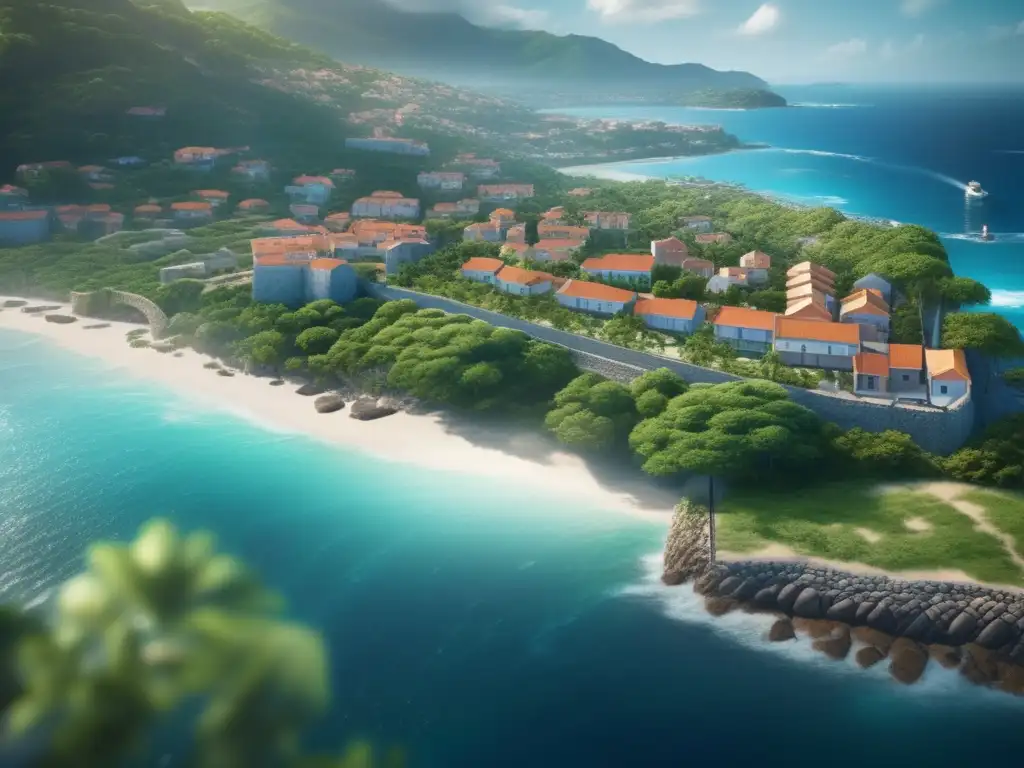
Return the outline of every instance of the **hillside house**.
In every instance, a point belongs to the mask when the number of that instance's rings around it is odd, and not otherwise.
[[[543,223],[539,223],[537,228],[538,238],[541,240],[571,240],[581,244],[589,238],[590,234],[589,228],[563,224]]]
[[[511,204],[517,201],[532,198],[534,194],[534,186],[530,184],[498,184],[496,185],[478,185],[477,190],[477,196],[482,202]]]
[[[654,256],[647,254],[609,254],[601,257],[587,258],[581,265],[581,270],[594,277],[607,282],[620,282],[635,285],[650,285],[652,271],[654,264]]]
[[[501,167],[499,162],[489,158],[477,158],[473,153],[465,153],[456,157],[449,165],[464,168],[467,174],[474,179],[491,179],[497,177],[500,173]]]
[[[805,282],[795,287],[787,288],[786,295],[787,307],[804,301],[810,299],[824,307],[831,315],[835,312],[837,303],[835,297],[832,293],[823,292],[817,289],[812,282]]]
[[[680,219],[680,225],[690,230],[700,233],[709,233],[713,230],[711,217],[700,215],[693,216],[685,216]]]
[[[833,286],[834,286],[836,274],[824,266],[808,261],[804,261],[794,265],[786,271],[787,281],[802,275],[810,275]]]
[[[465,174],[461,172],[443,171],[423,171],[418,174],[417,178],[417,182],[420,188],[427,190],[436,190],[444,192],[458,191],[462,190],[466,178]]]
[[[942,407],[951,406],[963,398],[969,396],[971,388],[971,379],[963,349],[924,349],[930,403]]]
[[[853,357],[861,352],[862,330],[860,325],[797,319],[789,317],[778,317],[776,321],[774,346],[781,359],[788,365],[836,370],[853,371]]]
[[[642,318],[645,324],[653,329],[679,334],[691,334],[703,323],[705,318],[704,309],[694,301],[683,299],[655,298],[639,298],[636,303],[633,310],[633,314]]]
[[[23,188],[8,184],[0,186],[0,210],[10,210],[23,208],[28,202],[29,196],[27,191]]]
[[[219,208],[225,204],[229,198],[229,194],[227,191],[211,189],[202,189],[192,191],[193,198],[199,201],[207,202],[215,209]]]
[[[143,222],[151,222],[159,218],[164,213],[161,205],[151,203],[136,206],[133,211],[133,218],[138,221]]]
[[[289,206],[289,210],[295,220],[304,224],[310,224],[319,220],[320,210],[317,205],[299,203],[295,203]]]
[[[890,361],[888,355],[879,353],[862,351],[853,357],[854,392],[859,395],[872,396],[887,395],[890,376]]]
[[[581,188],[574,188],[568,191],[567,195],[574,197],[584,197],[589,196],[592,192],[592,188],[579,187]]]
[[[51,230],[51,220],[49,210],[15,210],[13,211],[0,211],[0,245],[13,246],[27,245],[46,241],[50,238]]]
[[[584,220],[593,228],[600,230],[625,231],[630,228],[631,216],[629,213],[621,212],[589,211],[591,212],[584,212]]]
[[[176,166],[191,170],[208,171],[213,169],[219,157],[223,154],[221,150],[213,147],[183,147],[174,152],[173,160]]]
[[[386,219],[411,219],[418,218],[420,211],[420,203],[418,199],[402,197],[399,193],[389,192],[374,192],[371,196],[359,198],[353,203],[351,211],[353,217],[368,217]]]
[[[479,241],[497,243],[502,241],[504,232],[501,227],[493,221],[488,222],[480,222],[468,225],[463,231],[463,241]]]
[[[327,204],[334,190],[334,183],[330,178],[323,176],[316,176],[302,175],[294,179],[291,185],[285,187],[285,192],[293,203],[303,203],[321,206]]]
[[[688,256],[688,249],[685,243],[675,237],[670,237],[665,239],[651,241],[651,252],[654,257],[655,263],[659,265],[682,266],[683,262],[687,260]]]
[[[460,269],[462,276],[469,280],[496,285],[498,272],[507,265],[501,259],[482,257],[474,257],[465,262]]]
[[[427,211],[426,218],[431,219],[442,219],[465,218],[474,216],[479,213],[480,201],[473,198],[468,198],[455,202],[439,202]]]
[[[731,287],[735,286],[744,288],[749,286],[748,275],[747,271],[739,267],[723,267],[713,276],[709,279],[704,291],[708,293],[717,294],[726,292]]]
[[[199,226],[213,222],[213,207],[210,202],[200,201],[193,202],[179,202],[171,204],[171,214],[176,226]]]
[[[792,302],[787,304],[785,316],[794,319],[830,322],[834,320],[833,314],[825,305],[825,295],[816,294],[809,297]]]
[[[384,251],[386,274],[391,275],[397,274],[402,264],[417,262],[434,251],[434,246],[427,240],[420,238],[403,238],[383,242],[380,249]]]
[[[887,306],[891,307],[893,303],[893,288],[890,282],[875,273],[870,273],[854,282],[853,287],[854,291],[863,290],[870,290],[877,291],[883,298]]]
[[[558,262],[570,260],[582,246],[582,242],[572,239],[540,239],[533,247],[533,259],[540,262]]]
[[[377,245],[389,240],[401,240],[405,239],[414,240],[420,239],[427,240],[427,234],[425,228],[421,225],[401,223],[369,219],[360,219],[350,223],[349,232],[356,236],[359,242],[366,245]]]
[[[504,266],[496,275],[496,287],[503,292],[516,295],[525,296],[539,295],[551,291],[552,287],[551,277],[549,274],[513,266]]]
[[[702,245],[727,245],[733,241],[732,235],[725,233],[700,233],[695,235],[695,243]]]
[[[505,236],[506,243],[518,243],[525,244],[526,238],[526,225],[523,223],[518,223],[508,229]]]
[[[820,293],[832,296],[834,297],[835,291],[834,282],[822,273],[815,271],[809,271],[800,273],[792,277],[787,277],[786,288],[787,292],[800,290],[809,285],[814,290]]]
[[[681,262],[680,266],[684,272],[693,274],[709,280],[714,274],[714,263],[709,260],[697,258],[686,258]]]
[[[429,146],[424,142],[411,139],[388,137],[372,137],[358,138],[352,137],[345,140],[345,148],[356,149],[366,151],[415,156],[428,156],[430,152]]]
[[[566,213],[564,206],[554,206],[542,214],[541,219],[545,224],[561,224]]]
[[[865,340],[883,342],[888,340],[890,329],[890,311],[880,291],[873,289],[861,289],[842,300],[839,315],[840,322],[862,324],[865,329]]]
[[[888,350],[890,374],[887,390],[895,396],[905,397],[923,400],[927,398],[927,392],[928,384],[925,369],[924,350],[923,346],[914,344],[888,344]]]
[[[500,252],[502,256],[512,259],[517,259],[522,261],[534,259],[534,248],[524,242],[514,242],[505,241],[501,246]]]
[[[270,204],[267,200],[256,198],[251,198],[240,201],[236,207],[237,212],[247,214],[257,214],[267,212],[270,208]]]
[[[505,208],[497,208],[490,213],[488,217],[491,222],[495,223],[505,229],[515,225],[515,213],[511,209]]]
[[[567,308],[606,316],[630,311],[637,297],[635,292],[603,284],[578,280],[568,280],[557,292],[555,297],[559,304]]]
[[[313,234],[313,228],[307,225],[301,224],[293,219],[279,219],[274,221],[262,224],[258,228],[261,233],[278,237],[288,237]]]
[[[333,232],[342,232],[347,229],[351,222],[351,215],[347,212],[342,211],[329,214],[324,220],[324,226]]]
[[[180,279],[204,279],[220,272],[234,271],[237,267],[237,255],[228,248],[222,248],[216,252],[208,255],[195,262],[161,268],[159,274],[160,284],[167,284]]]
[[[728,344],[739,353],[764,354],[772,348],[776,320],[778,316],[774,313],[758,310],[724,305],[712,321],[716,341]]]
[[[269,180],[270,168],[268,161],[260,159],[254,159],[241,161],[232,168],[232,174],[237,177],[251,182],[264,181]]]
[[[762,284],[768,281],[772,261],[770,256],[760,251],[752,251],[741,256],[739,266],[747,271],[747,276],[748,282],[756,284]]]
[[[345,260],[329,257],[319,257],[308,260],[292,260],[285,256],[266,256],[256,260],[253,265],[252,288],[253,301],[267,303],[281,303],[292,307],[322,299],[330,299],[338,303],[350,302],[357,295],[357,278],[354,270]]]

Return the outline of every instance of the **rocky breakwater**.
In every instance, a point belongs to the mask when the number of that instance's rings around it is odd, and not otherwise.
[[[692,583],[694,591],[704,596],[706,609],[715,616],[737,609],[774,615],[776,619],[766,638],[771,641],[786,641],[801,633],[810,637],[815,648],[834,659],[845,659],[853,649],[857,663],[864,668],[888,659],[891,677],[906,684],[919,680],[930,660],[957,671],[973,682],[1024,695],[1024,593],[951,582],[909,581],[847,572],[803,562],[711,562],[708,510],[685,501],[678,507],[667,538],[662,579],[668,585]]]

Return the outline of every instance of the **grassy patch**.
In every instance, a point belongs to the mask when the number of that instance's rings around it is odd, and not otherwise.
[[[958,569],[978,580],[999,583],[1024,584],[1024,574],[995,537],[976,531],[973,521],[947,503],[925,493],[906,490],[883,494],[854,483],[836,483],[785,493],[738,491],[729,492],[718,514],[718,543],[721,549],[736,552],[751,552],[777,542],[803,555],[863,564],[894,571]],[[918,517],[931,525],[928,531],[914,532],[907,528],[905,520]],[[856,531],[857,527],[874,531],[882,539],[871,543]],[[1024,502],[1019,502],[1018,530],[1024,538]]]
[[[1015,544],[1015,548],[1019,554],[1024,553],[1024,497],[1008,493],[988,490],[974,490],[964,494],[961,498],[966,501],[976,504],[985,510],[987,518],[996,528],[1012,537]]]

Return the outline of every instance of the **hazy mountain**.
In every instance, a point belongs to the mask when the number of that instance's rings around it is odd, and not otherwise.
[[[648,62],[601,39],[578,35],[558,36],[544,32],[481,27],[454,13],[420,13],[401,10],[378,0],[191,0],[235,15],[267,30],[348,61],[463,85],[482,86],[539,86],[548,91],[566,89],[625,89],[630,93],[685,93],[698,90],[768,89],[766,82],[748,72],[718,71],[700,64],[661,65]]]

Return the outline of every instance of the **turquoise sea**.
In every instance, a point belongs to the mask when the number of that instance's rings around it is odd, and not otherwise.
[[[615,164],[616,171],[650,177],[697,176],[732,182],[800,204],[832,206],[848,213],[925,226],[942,234],[955,272],[984,282],[993,292],[993,308],[1024,329],[1024,88],[909,88],[809,87],[777,88],[795,108],[741,111],[653,107],[604,107],[558,111],[583,116],[663,120],[674,124],[717,123],[746,142],[770,144],[771,149],[697,158]],[[963,186],[975,179],[991,194],[983,200],[966,203]],[[979,234],[986,223],[995,238],[990,242],[980,242]]]
[[[826,660],[801,645],[770,646],[764,642],[765,619],[740,615],[710,620],[687,589],[662,587],[657,581],[661,526],[574,502],[571,488],[558,500],[526,485],[382,462],[200,407],[155,385],[141,383],[32,337],[0,330],[0,599],[44,604],[54,586],[80,568],[83,547],[95,538],[128,538],[148,516],[165,515],[184,529],[208,528],[285,593],[295,615],[323,629],[330,641],[336,702],[315,739],[324,745],[359,736],[407,748],[414,768],[547,768],[782,764],[797,766],[927,765],[936,768],[1005,763],[1024,749],[1024,701],[974,687],[936,669],[911,689],[890,682],[883,668],[865,672]]]

